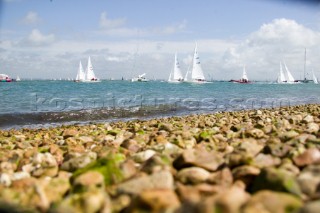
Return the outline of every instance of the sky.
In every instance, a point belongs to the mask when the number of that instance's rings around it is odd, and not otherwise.
[[[279,63],[284,61],[296,79],[303,78],[306,51],[306,70],[309,75],[312,69],[320,79],[320,5],[317,1],[277,0],[179,0],[107,0],[0,0],[0,71],[13,77],[46,79],[61,78],[75,78],[80,60],[85,68],[90,55],[96,77],[103,79],[118,79],[122,77],[129,79],[145,72],[148,78],[167,79],[173,67],[176,52],[184,74],[190,67],[196,42],[202,68],[207,79],[218,80],[237,79],[241,77],[244,65],[250,80],[276,80],[279,70]]]

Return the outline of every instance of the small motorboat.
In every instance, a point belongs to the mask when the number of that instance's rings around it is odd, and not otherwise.
[[[8,75],[4,74],[0,74],[0,82],[12,82],[12,80]]]

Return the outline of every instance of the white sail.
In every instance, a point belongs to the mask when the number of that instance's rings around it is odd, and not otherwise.
[[[286,82],[286,79],[282,68],[282,64],[280,61],[280,69],[277,81],[278,83],[282,83]]]
[[[190,73],[190,68],[191,64],[190,64],[186,73],[184,79],[185,82],[189,81],[189,78],[188,77]]]
[[[88,61],[87,68],[85,76],[85,80],[88,81],[93,81],[97,79],[94,73],[93,68],[91,61],[91,59],[89,55]]]
[[[172,76],[172,72],[171,71],[168,79],[168,81],[172,81],[172,77],[170,76]]]
[[[188,81],[188,77],[189,71],[187,71],[185,77],[184,76],[184,81]]]
[[[315,75],[313,70],[312,69],[313,81],[315,84],[318,84],[318,81]]]
[[[183,76],[181,71],[180,64],[177,57],[177,54],[175,54],[175,63],[174,70],[173,79],[175,80],[179,80],[183,79]]]
[[[183,81],[183,77],[180,66],[179,62],[177,58],[177,54],[176,52],[175,57],[174,64],[172,72],[170,73],[169,80],[167,81],[172,82],[178,82]]]
[[[242,80],[247,81],[249,81],[249,79],[248,79],[245,67],[244,65],[243,69]]]
[[[287,82],[294,82],[295,80],[292,75],[291,73],[287,67],[285,61],[284,64],[286,72]]]
[[[77,71],[76,81],[84,81],[85,79],[85,75],[81,61],[80,60],[79,66],[78,73]]]
[[[139,78],[143,78],[146,74],[147,73],[144,73],[138,76]]]
[[[197,45],[196,45],[194,53],[193,61],[193,65],[192,69],[191,78],[193,81],[205,81],[205,79],[200,62],[199,56],[197,50]]]
[[[16,81],[21,81],[20,77],[18,76],[17,75]]]

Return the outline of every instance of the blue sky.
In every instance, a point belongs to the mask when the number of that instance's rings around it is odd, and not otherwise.
[[[194,46],[197,41],[202,67],[206,76],[217,80],[222,79],[226,80],[240,77],[243,65],[246,65],[249,78],[259,80],[274,80],[277,75],[280,60],[285,60],[295,77],[299,79],[303,68],[304,48],[307,48],[308,59],[307,64],[309,69],[313,68],[316,74],[320,77],[319,49],[320,45],[320,6],[314,0],[309,3],[302,3],[298,1],[254,0],[209,0],[193,1],[189,0],[179,1],[160,0],[156,1],[140,0],[33,0],[2,0],[0,18],[0,73],[6,73],[14,77],[18,75],[23,78],[75,78],[79,61],[85,66],[87,58],[91,56],[95,74],[101,78],[130,78],[135,75],[146,72],[150,78],[167,78],[172,68],[174,53],[177,52],[184,72],[188,69]]]

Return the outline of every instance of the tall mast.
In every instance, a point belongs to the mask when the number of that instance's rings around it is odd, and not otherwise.
[[[305,47],[305,52],[304,65],[304,80],[306,80],[306,49]]]

